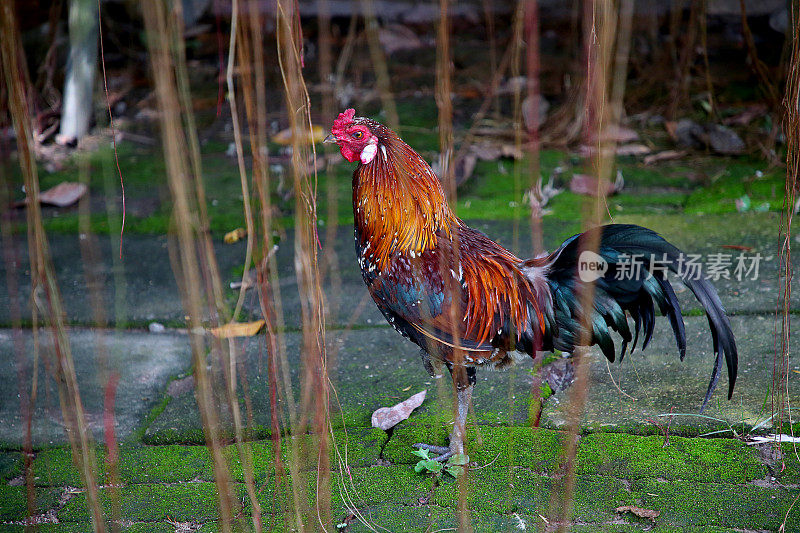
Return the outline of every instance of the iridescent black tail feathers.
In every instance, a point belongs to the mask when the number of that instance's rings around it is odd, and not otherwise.
[[[701,411],[705,408],[719,380],[724,355],[729,377],[728,399],[732,396],[737,374],[738,354],[730,322],[715,289],[701,274],[700,270],[687,268],[687,256],[652,230],[634,225],[613,224],[600,227],[572,237],[550,256],[547,276],[552,295],[555,319],[551,347],[569,352],[580,341],[585,313],[578,301],[578,283],[595,282],[594,297],[591,313],[591,344],[597,344],[610,361],[615,361],[615,346],[608,329],[616,331],[622,338],[620,360],[630,345],[631,352],[635,347],[641,330],[643,336],[642,349],[646,348],[651,339],[655,321],[655,305],[668,318],[672,327],[681,360],[686,355],[686,335],[680,305],[666,273],[671,272],[692,291],[707,315],[715,356],[715,363]],[[582,242],[599,242],[597,253],[582,250]],[[626,315],[633,317],[634,333],[630,331]]]

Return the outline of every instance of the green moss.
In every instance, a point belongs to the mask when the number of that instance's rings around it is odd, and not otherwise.
[[[185,482],[196,480],[213,481],[213,466],[210,451],[204,446],[187,446],[168,445],[159,447],[137,446],[124,446],[120,448],[119,474],[122,482],[127,484],[140,483],[168,483]]]
[[[800,484],[800,459],[798,456],[800,449],[791,443],[784,443],[779,446],[783,456],[780,456],[773,451],[771,452],[767,448],[761,453],[764,461],[769,467],[770,475],[776,478],[781,484]]]
[[[756,171],[767,168],[763,161],[744,158],[731,159],[701,156],[692,157],[648,167],[624,157],[616,163],[627,182],[622,193],[608,199],[608,212],[611,216],[658,212],[719,213],[735,212],[734,199],[748,193],[754,208],[767,201],[772,210],[780,209],[785,171],[765,169],[762,177],[756,178]],[[157,147],[145,148],[122,142],[118,147],[127,203],[125,232],[129,234],[166,234],[170,231],[171,206],[162,151]],[[530,214],[522,194],[529,188],[529,160],[478,161],[473,175],[458,191],[457,214],[464,219],[499,220],[526,220]],[[106,198],[111,219],[104,208],[90,216],[91,231],[99,234],[116,233],[121,221],[121,192],[112,147],[104,146],[90,154],[78,154],[68,161],[64,170],[52,173],[40,172],[42,190],[64,181],[79,181],[79,161],[85,160],[90,168],[89,185],[93,198]],[[213,141],[203,147],[203,175],[207,198],[210,228],[216,239],[234,228],[244,226],[239,173],[233,161],[224,154],[227,144]],[[438,152],[437,110],[433,97],[398,100],[398,111],[402,119],[401,136],[426,157]],[[322,208],[327,200],[329,182],[335,195],[337,224],[352,224],[351,189],[352,164],[342,162],[319,174],[317,186],[321,224],[329,223],[327,209]],[[572,232],[578,229],[587,198],[567,190],[552,199],[548,207],[552,212],[549,216],[573,225]],[[540,172],[547,177],[559,163],[568,169],[558,185],[567,188],[570,174],[581,170],[580,161],[561,151],[543,150],[540,154]],[[45,210],[45,227],[50,233],[75,233],[79,230],[77,208]],[[294,199],[278,193],[280,175],[272,178],[276,224],[293,226]],[[13,179],[19,180],[19,168],[13,168]],[[254,197],[251,205],[258,207]]]
[[[526,427],[510,427],[476,426],[468,426],[466,449],[471,461],[479,465],[491,464],[496,467],[511,466],[521,466],[537,472],[551,473],[557,470],[563,434],[555,431]],[[409,424],[396,428],[384,451],[384,457],[395,464],[415,464],[418,458],[412,454],[412,444],[419,442],[446,445],[447,441],[446,426],[431,424]]]
[[[174,533],[176,529],[175,525],[168,522],[126,522],[119,530],[125,533]],[[82,533],[93,530],[91,522],[63,522],[56,524],[46,524],[38,525],[36,531],[39,533]],[[107,530],[112,530],[110,526]]]
[[[154,444],[146,441],[147,430],[156,418],[164,411],[171,400],[171,396],[166,393],[144,418],[142,424],[138,427],[134,433],[133,442],[143,442],[146,444]],[[173,380],[180,378],[176,376],[170,379],[166,385],[165,390]]]
[[[655,229],[668,240],[680,248],[692,253],[701,253],[709,250],[720,251],[720,245],[739,245],[753,248],[754,252],[772,255],[779,222],[779,215],[775,213],[721,213],[678,217],[666,214],[625,214],[615,217],[615,222],[637,224]],[[713,227],[713,232],[708,230]]]
[[[22,474],[23,463],[21,455],[19,452],[13,452],[9,451],[0,453],[0,482],[5,481]]]
[[[560,489],[560,483],[550,478],[536,474],[526,469],[516,467],[476,470],[469,472],[466,496],[468,508],[474,511],[487,511],[505,514],[517,512],[546,515],[550,504],[552,491]],[[635,496],[628,491],[620,480],[603,476],[577,476],[573,506],[573,515],[575,519],[584,522],[594,522],[610,520],[616,507],[623,505],[634,505],[636,501]],[[437,488],[432,503],[446,507],[455,508],[459,499],[459,490],[457,481],[442,484]]]
[[[544,429],[525,427],[514,427],[502,428],[486,426],[473,428],[474,436],[470,433],[467,445],[471,460],[479,465],[490,464],[500,466],[510,465],[523,467],[539,473],[555,473],[559,467],[560,461],[559,455],[563,445],[563,433]]]
[[[144,522],[140,523],[134,523],[129,525],[123,529],[124,533],[173,533],[176,529],[174,525],[169,523],[161,523]]]
[[[0,486],[0,521],[20,521],[25,519],[28,515],[27,490],[25,486],[12,487],[4,484]],[[61,491],[57,489],[36,489],[35,493],[34,510],[34,514],[39,514],[43,513],[57,504]]]
[[[44,450],[37,453],[33,463],[33,470],[37,486],[71,486],[75,487],[84,486],[81,474],[73,462],[72,451],[67,447],[57,447]],[[96,469],[94,473],[95,479],[101,482],[105,479],[104,450],[99,447],[95,447]]]
[[[749,196],[752,210],[764,204],[768,205],[769,210],[776,211],[781,210],[784,194],[785,171],[773,169],[765,170],[766,165],[762,161],[744,162],[736,160],[732,160],[713,175],[711,183],[706,187],[698,190],[689,196],[686,203],[686,212],[699,214],[730,213],[737,212],[735,200],[745,195]],[[757,172],[763,173],[759,178]]]
[[[402,505],[415,505],[429,496],[433,486],[433,477],[417,475],[411,468],[392,466],[374,466],[366,468],[352,468],[347,476],[337,477],[341,482],[334,483],[332,493],[332,505],[335,510],[344,510],[346,502],[350,501],[359,507],[371,505],[377,505],[390,502]],[[315,502],[316,487],[313,483],[309,483],[309,497],[311,502]]]
[[[639,524],[622,524],[618,523],[610,524],[575,524],[570,527],[570,531],[577,533],[638,533],[645,531],[652,533],[740,533],[742,529],[732,529],[709,526],[689,527],[681,526],[679,527],[654,525],[643,522]]]
[[[680,481],[662,482],[648,478],[633,481],[631,489],[641,497],[641,507],[661,511],[656,523],[673,526],[711,526],[776,531],[785,518],[790,506],[800,493],[797,489],[769,489],[749,484],[745,485],[736,485]],[[785,531],[794,531],[800,529],[800,514],[793,512],[788,517]]]
[[[700,482],[718,482],[741,483],[763,478],[766,472],[753,449],[740,441],[731,439],[690,439],[679,437],[670,437],[668,446],[664,446],[664,438],[660,436],[641,437],[622,434],[591,434],[582,438],[578,450],[578,472],[586,474],[602,474],[627,479],[646,477],[658,477],[669,480],[688,480]]]
[[[358,508],[362,515],[370,526],[377,530],[400,531],[433,531],[450,530],[455,531],[455,523],[448,520],[453,514],[451,510],[429,505],[418,506],[398,505],[389,503],[378,505],[372,505]],[[349,533],[362,533],[370,530],[364,525],[356,521],[351,521],[351,525],[345,530]],[[333,517],[341,523],[349,513],[343,512]]]
[[[136,522],[201,521],[218,519],[217,492],[215,484],[199,482],[168,485],[156,484],[131,485],[117,489],[122,519]],[[89,515],[85,494],[81,493],[71,500],[58,512],[58,520],[68,522],[85,522],[89,520]],[[110,489],[100,490],[102,508],[107,517],[111,515],[112,498],[115,492]],[[235,497],[244,502],[244,488],[237,484],[234,488]]]
[[[292,524],[294,517],[289,514],[284,521],[282,517],[275,517],[269,514],[262,514],[261,521],[262,530],[266,533],[288,531],[292,528],[285,528],[283,524]],[[231,525],[234,532],[247,532],[256,531],[249,519],[238,519]],[[203,524],[197,531],[199,533],[217,533],[223,531],[221,524],[216,521],[210,521]],[[316,521],[312,523],[316,526]]]
[[[398,464],[415,464],[419,459],[411,453],[413,449],[412,445],[416,443],[424,443],[434,445],[447,445],[448,434],[446,429],[444,416],[428,415],[425,420],[415,414],[415,423],[406,423],[396,426],[393,430],[392,435],[383,450],[383,457],[393,463]]]

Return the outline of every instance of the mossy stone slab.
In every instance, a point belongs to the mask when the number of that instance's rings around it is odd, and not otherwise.
[[[591,474],[610,475],[621,479],[658,478],[671,481],[676,480],[703,482],[747,483],[762,478],[766,475],[766,469],[754,449],[740,440],[719,438],[693,439],[671,436],[667,439],[663,436],[640,436],[610,433],[597,433],[583,436],[580,440],[577,457],[577,472],[587,475]]]
[[[771,489],[751,484],[733,484],[700,483],[684,481],[663,482],[656,479],[648,478],[632,481],[631,490],[639,494],[644,508],[661,511],[661,515],[656,519],[659,524],[674,526],[711,526],[758,530],[777,531],[786,518],[786,531],[800,531],[800,514],[789,512],[790,507],[800,494],[800,489],[794,488]]]
[[[27,488],[24,486],[10,486],[3,483],[0,487],[0,522],[16,521],[24,519],[28,514],[28,507]],[[62,492],[62,489],[42,488],[37,488],[34,495],[33,512],[34,516],[43,513],[52,508],[56,505]]]
[[[434,379],[426,373],[420,360],[418,347],[387,327],[350,330],[328,330],[327,337],[329,359],[328,370],[337,394],[331,406],[331,421],[335,427],[369,428],[372,411],[380,407],[391,406],[422,390],[429,391],[424,404],[412,414],[412,419],[416,417],[442,414],[442,424],[452,411],[450,402],[452,391],[451,378]],[[506,372],[479,372],[475,398],[475,418],[482,424],[496,424],[521,423],[527,419],[532,380],[529,370],[533,363],[526,363]],[[144,433],[145,442],[152,444],[177,443],[204,443],[204,438],[193,390],[188,388],[171,398],[163,410],[159,411]],[[257,439],[271,436],[271,415],[266,358],[261,338],[242,342],[243,352],[241,362],[245,370],[253,424],[252,433]],[[285,336],[288,372],[295,398],[299,398],[299,385],[302,368],[301,355],[301,334],[288,332]],[[241,410],[244,414],[248,408],[242,396]]]
[[[142,484],[125,486],[118,489],[105,488],[100,491],[101,505],[106,516],[112,516],[115,492],[118,496],[121,519],[136,522],[203,522],[218,519],[217,489],[215,483],[199,482],[173,484]],[[82,493],[70,500],[57,514],[59,521],[70,522],[87,522],[90,518],[85,495]],[[245,501],[243,485],[236,484],[232,488],[238,500]]]

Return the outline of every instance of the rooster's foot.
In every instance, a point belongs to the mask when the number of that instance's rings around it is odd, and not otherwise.
[[[440,454],[432,459],[439,462],[444,462],[448,460],[454,454],[453,450],[449,447],[432,445],[421,443],[416,443],[411,446],[418,449],[426,450],[433,453]]]

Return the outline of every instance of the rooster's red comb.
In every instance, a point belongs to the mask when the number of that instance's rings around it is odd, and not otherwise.
[[[343,133],[346,126],[352,122],[355,115],[355,111],[352,107],[339,114],[337,118],[334,122],[331,131],[334,135],[338,135],[341,133]]]

